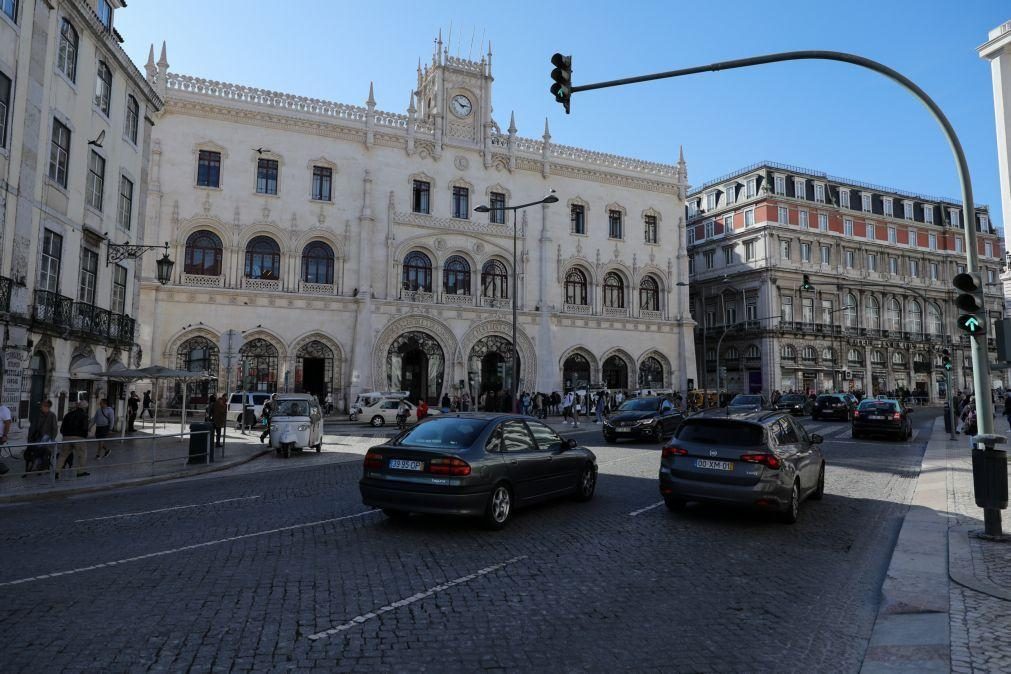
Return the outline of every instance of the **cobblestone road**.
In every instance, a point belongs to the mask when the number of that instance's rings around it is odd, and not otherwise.
[[[857,671],[874,621],[880,585],[917,471],[931,413],[916,417],[917,436],[911,443],[852,441],[843,423],[805,423],[826,436],[827,490],[825,501],[805,503],[797,526],[786,526],[756,514],[697,506],[675,516],[657,504],[657,445],[599,446],[595,430],[578,436],[597,452],[601,475],[596,498],[586,505],[562,500],[520,513],[506,530],[492,534],[469,522],[424,517],[398,525],[361,505],[357,489],[359,463],[323,463],[261,473],[216,476],[101,495],[0,508],[1,671],[380,671],[575,670]]]

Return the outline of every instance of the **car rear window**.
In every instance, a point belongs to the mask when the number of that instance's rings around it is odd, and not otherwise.
[[[817,402],[838,402],[842,399],[838,396],[824,395],[818,397]]]
[[[781,402],[803,402],[806,398],[806,396],[793,394],[795,395],[787,395],[782,397]]]
[[[461,451],[473,445],[475,441],[487,424],[487,420],[477,419],[464,419],[455,417],[434,418],[416,426],[409,430],[395,442],[399,446]]]
[[[897,411],[897,404],[890,401],[875,401],[865,401],[861,402],[858,408],[861,411],[879,410],[884,411]]]
[[[762,400],[761,396],[747,395],[738,395],[731,401],[730,405],[758,405],[762,404]]]
[[[763,444],[763,432],[762,427],[755,424],[730,420],[714,419],[687,419],[677,432],[677,438],[685,442],[700,443],[717,446],[758,446]]]

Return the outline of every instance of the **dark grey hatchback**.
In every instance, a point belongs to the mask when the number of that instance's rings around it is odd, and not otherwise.
[[[497,529],[505,525],[516,508],[558,496],[571,495],[582,502],[591,499],[595,490],[597,475],[596,457],[590,450],[560,436],[553,430],[534,418],[507,414],[461,414],[430,418],[388,442],[369,449],[365,457],[363,476],[359,483],[364,505],[380,508],[391,518],[403,518],[413,512],[481,517],[490,528]]]
[[[729,416],[718,410],[711,413],[703,413],[687,418],[668,445],[663,448],[659,476],[660,491],[668,508],[673,511],[681,509],[687,501],[705,501],[757,507],[778,512],[782,520],[788,523],[796,522],[801,501],[806,498],[820,499],[824,493],[825,463],[820,447],[821,436],[810,434],[786,412],[755,412]]]

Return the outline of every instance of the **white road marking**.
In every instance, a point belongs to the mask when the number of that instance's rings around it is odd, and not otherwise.
[[[308,635],[309,639],[314,641],[325,638],[356,627],[366,622],[377,618],[384,613],[404,607],[460,584],[466,583],[527,558],[525,554],[494,565],[489,566],[475,572],[446,582],[361,615],[357,616],[346,622],[318,633]]]
[[[126,517],[131,517],[162,512],[194,508],[229,502],[257,499],[262,497],[258,495],[257,496],[241,497],[225,499],[215,501],[207,503],[178,506],[168,507],[159,509],[121,514],[74,520],[76,523],[112,519]]]
[[[634,517],[651,510],[664,505],[664,500],[659,502],[651,505],[629,513],[629,516]]]
[[[132,562],[164,556],[230,542],[282,532],[311,527],[362,517],[379,511],[379,508],[359,513],[299,524],[224,538],[141,555],[69,570],[61,571],[8,581],[0,582],[0,588],[61,576],[71,575]]]
[[[637,454],[617,459],[614,459],[602,462],[598,462],[598,467],[603,466],[638,458],[641,458],[645,456],[656,457],[657,455],[639,453]]]

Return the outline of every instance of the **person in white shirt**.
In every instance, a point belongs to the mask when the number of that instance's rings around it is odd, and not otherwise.
[[[10,429],[12,422],[12,414],[9,408],[5,405],[0,405],[0,423],[2,423],[2,437],[0,437],[0,444],[7,444]]]

